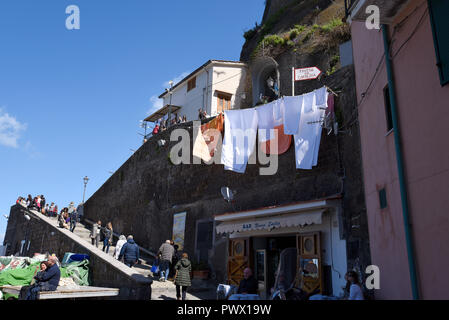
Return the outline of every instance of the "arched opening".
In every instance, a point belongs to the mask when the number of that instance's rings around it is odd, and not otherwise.
[[[253,104],[256,105],[266,103],[274,100],[279,97],[279,89],[280,85],[278,65],[274,59],[270,57],[261,57],[252,65],[251,69],[253,89]]]

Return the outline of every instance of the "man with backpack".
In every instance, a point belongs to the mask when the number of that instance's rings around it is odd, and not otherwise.
[[[132,267],[138,263],[139,257],[139,249],[138,245],[134,242],[133,237],[132,235],[128,235],[127,241],[123,246],[120,252],[119,256],[119,260],[121,260],[122,256],[124,258],[124,262],[127,266],[132,268]]]

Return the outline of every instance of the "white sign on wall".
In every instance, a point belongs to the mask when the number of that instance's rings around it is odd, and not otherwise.
[[[311,67],[307,68],[295,68],[294,71],[294,80],[296,81],[300,81],[316,79],[322,73],[321,70],[316,67]]]

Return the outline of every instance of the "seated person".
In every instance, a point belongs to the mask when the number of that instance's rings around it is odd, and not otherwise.
[[[345,278],[347,282],[346,288],[348,288],[349,294],[350,295],[346,298],[349,300],[364,300],[364,297],[362,287],[360,283],[358,274],[354,271],[350,271],[346,273]]]
[[[254,277],[250,268],[245,268],[243,273],[244,275],[244,279],[242,279],[239,285],[237,292],[239,294],[257,294],[258,288],[258,283],[257,281]]]
[[[36,300],[39,292],[46,291],[54,291],[57,289],[60,279],[60,270],[56,262],[57,258],[51,255],[46,263],[41,263],[41,270],[34,278],[36,282],[32,285],[27,288],[25,295],[25,300]]]

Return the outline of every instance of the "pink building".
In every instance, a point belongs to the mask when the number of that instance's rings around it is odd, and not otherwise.
[[[347,1],[348,17],[351,26],[361,140],[365,190],[372,262],[380,268],[380,289],[375,291],[376,299],[449,299],[449,173],[449,1],[445,0],[371,0]],[[380,10],[380,29],[368,29],[365,21],[374,22],[370,5],[376,5]]]

